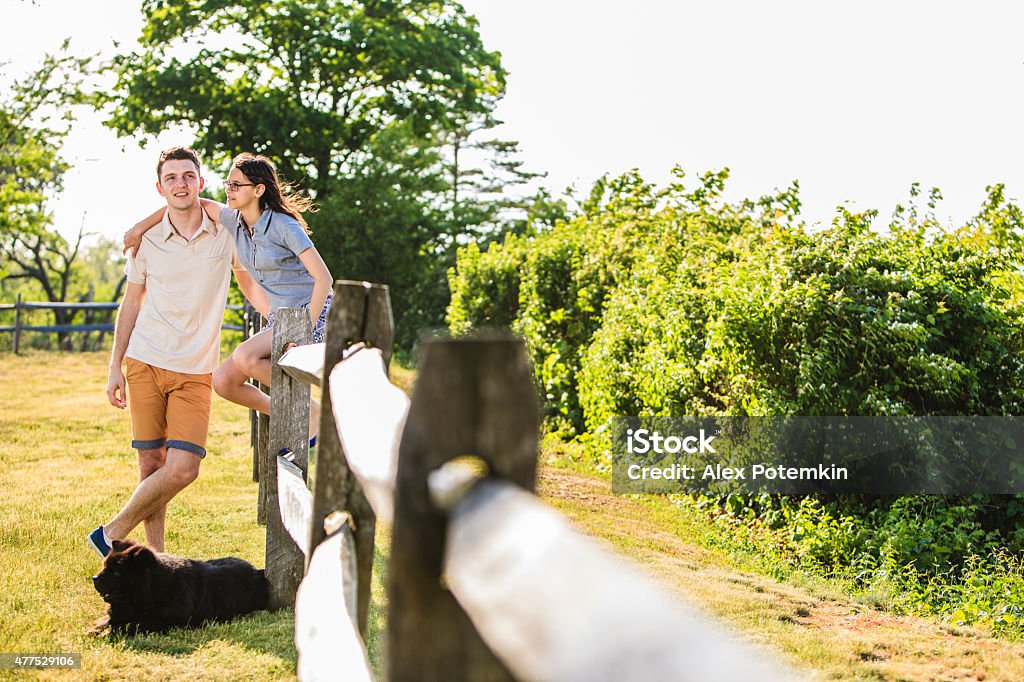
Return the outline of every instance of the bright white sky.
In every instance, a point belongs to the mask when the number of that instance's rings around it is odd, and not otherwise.
[[[1024,199],[1024,41],[1024,3],[1009,1],[864,0],[845,4],[806,0],[726,0],[718,2],[671,0],[464,0],[463,5],[478,18],[486,47],[500,51],[509,75],[508,94],[498,110],[501,137],[518,140],[529,169],[550,172],[546,185],[557,191],[572,183],[583,189],[604,172],[619,173],[637,166],[648,179],[664,182],[672,165],[681,164],[690,175],[727,166],[733,171],[728,197],[760,196],[799,178],[807,221],[830,222],[837,204],[848,202],[856,209],[878,208],[886,219],[897,202],[906,202],[911,182],[940,187],[945,198],[937,213],[944,220],[959,222],[976,213],[988,184],[1006,182],[1009,196]],[[83,116],[67,144],[66,155],[77,167],[67,176],[65,193],[52,205],[63,233],[74,233],[84,218],[86,230],[115,236],[161,203],[153,187],[153,163],[159,149],[191,140],[186,130],[171,132],[154,141],[117,140],[95,117]],[[68,35],[77,50],[111,52],[113,39],[131,45],[141,25],[138,1],[0,0],[0,59],[9,60],[8,73],[24,74]]]

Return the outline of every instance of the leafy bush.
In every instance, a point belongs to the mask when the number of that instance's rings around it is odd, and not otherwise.
[[[716,244],[706,238],[678,247],[692,257],[671,268],[638,265],[628,283],[611,294],[610,313],[586,353],[581,375],[581,401],[587,408],[587,424],[593,430],[614,414],[903,415],[983,415],[1018,414],[1024,411],[1024,317],[1006,282],[1006,262],[969,232],[929,237],[921,230],[896,230],[884,235],[869,231],[858,216],[848,216],[834,227],[814,234],[786,228],[736,234]],[[714,263],[696,256],[713,253]]]
[[[526,254],[523,241],[519,236],[509,235],[504,243],[492,243],[486,251],[481,251],[475,241],[458,250],[458,270],[450,268],[448,272],[449,285],[452,295],[447,311],[447,319],[450,330],[457,334],[467,333],[476,327],[511,327],[516,319],[519,308],[520,273]]]
[[[727,172],[704,174],[695,190],[676,184],[657,191],[634,174],[598,184],[578,216],[545,232],[508,241],[485,252],[467,246],[450,276],[453,294],[448,323],[458,332],[480,324],[505,324],[527,337],[551,430],[585,435],[595,454],[601,450],[603,426],[615,415],[1024,415],[1024,279],[1018,266],[1024,220],[999,185],[992,188],[979,216],[957,231],[944,230],[919,204],[920,189],[914,186],[909,207],[898,206],[885,233],[869,229],[875,214],[841,210],[830,227],[812,232],[798,222],[797,187],[736,205],[720,201]],[[730,529],[730,542],[773,558],[773,571],[807,570],[847,579],[860,589],[892,594],[892,605],[939,612],[955,622],[977,622],[1024,633],[1024,623],[1004,595],[1024,593],[1019,556],[1024,547],[1024,496],[802,498],[734,495],[688,499]],[[934,189],[927,199],[930,210],[941,196]],[[966,585],[985,586],[972,598]]]
[[[510,235],[503,244],[494,244],[484,253],[474,244],[460,249],[456,268],[448,274],[453,301],[448,309],[448,324],[454,334],[485,326],[507,326],[527,339],[549,428],[579,434],[583,424],[576,383],[581,351],[586,348],[593,334],[600,324],[608,292],[629,272],[633,256],[647,231],[656,200],[654,188],[644,183],[635,172],[613,180],[601,180],[582,207],[583,213],[554,227],[522,238]]]

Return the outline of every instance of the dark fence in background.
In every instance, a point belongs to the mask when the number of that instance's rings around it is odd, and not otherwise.
[[[0,304],[0,313],[13,311],[14,321],[13,325],[0,325],[0,333],[8,332],[13,334],[13,351],[17,354],[20,348],[22,333],[27,332],[52,333],[60,334],[100,332],[100,335],[114,332],[114,316],[119,304],[115,302],[31,302],[23,301],[20,293],[14,304]],[[34,325],[26,324],[24,312],[33,310],[68,311],[86,310],[85,322],[81,324],[60,324]],[[259,315],[248,306],[228,305],[228,310],[243,311],[243,325],[230,324],[226,323],[222,325],[221,330],[242,331],[250,325],[249,317]],[[103,316],[105,322],[94,322],[93,318]]]

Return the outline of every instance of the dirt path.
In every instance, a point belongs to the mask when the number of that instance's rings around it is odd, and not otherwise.
[[[625,496],[612,495],[609,483],[574,472],[549,466],[541,468],[537,493],[568,516],[584,533],[608,541],[616,551],[637,562],[650,575],[708,613],[803,670],[810,670],[812,679],[958,681],[1024,680],[1024,644],[996,640],[974,629],[953,627],[916,617],[900,617],[875,610],[837,595],[824,595],[730,567],[726,559],[681,537],[676,529],[659,517],[671,506],[659,498],[641,503]]]

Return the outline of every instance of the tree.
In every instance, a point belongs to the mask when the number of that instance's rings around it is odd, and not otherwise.
[[[0,219],[0,239],[5,245],[12,233],[36,234],[48,228],[52,221],[44,207],[48,196],[61,189],[63,176],[69,166],[59,155],[60,145],[69,130],[73,115],[72,105],[84,103],[90,98],[83,90],[84,81],[91,71],[91,59],[74,57],[66,54],[69,42],[65,41],[58,55],[47,55],[39,68],[23,79],[13,81],[0,97]]]
[[[439,132],[438,137],[443,149],[442,165],[449,189],[443,197],[442,208],[453,227],[447,231],[451,236],[449,243],[443,245],[444,259],[449,266],[454,265],[456,240],[460,237],[486,242],[498,240],[507,232],[522,233],[525,229],[532,204],[532,197],[519,195],[513,190],[547,174],[523,170],[523,162],[516,158],[519,151],[518,142],[493,138],[480,140],[480,134],[502,123],[488,114],[475,117]]]
[[[154,134],[173,124],[186,124],[198,131],[194,145],[216,165],[240,150],[263,152],[276,161],[283,176],[310,191],[322,209],[309,219],[318,248],[336,276],[377,281],[390,285],[399,343],[408,347],[421,326],[441,323],[448,294],[445,270],[454,263],[455,247],[473,236],[500,232],[504,223],[511,223],[519,198],[503,195],[504,186],[529,178],[513,158],[515,143],[469,139],[498,123],[490,116],[506,85],[499,54],[484,49],[474,18],[452,0],[249,0],[229,5],[218,0],[191,0],[175,3],[147,0],[140,52],[113,60],[118,83],[111,97],[110,125],[124,134]],[[485,171],[465,163],[458,154],[473,144],[489,149],[494,165]]]
[[[69,166],[60,156],[60,147],[73,119],[73,105],[89,102],[92,96],[83,87],[92,70],[92,58],[79,58],[67,54],[68,40],[57,55],[47,55],[38,69],[22,80],[15,80],[0,101],[0,281],[32,280],[38,284],[49,302],[66,301],[82,239],[81,229],[73,245],[52,229],[52,216],[46,209],[46,201],[62,188],[63,176]],[[74,316],[73,312],[56,310],[56,324],[68,324]],[[60,340],[63,345],[66,340],[62,334]]]
[[[420,137],[446,124],[453,116],[489,112],[503,93],[506,79],[497,54],[484,49],[475,20],[456,2],[409,0],[250,0],[229,4],[216,0],[189,0],[173,3],[151,0],[142,3],[146,19],[139,53],[116,57],[113,67],[118,77],[109,124],[124,134],[157,133],[172,124],[189,124],[197,129],[196,145],[218,162],[247,149],[275,157],[284,176],[300,182],[324,202],[337,187],[337,180],[360,166],[375,135],[388,127],[407,122]],[[189,59],[176,56],[186,44],[199,44]]]
[[[315,244],[337,277],[386,283],[389,287],[396,326],[396,345],[409,348],[422,327],[438,324],[447,298],[443,260],[437,255],[447,240],[445,215],[434,206],[436,197],[444,195],[446,187],[437,150],[411,144],[409,126],[394,126],[374,136],[369,148],[370,152],[337,188],[310,219]]]

